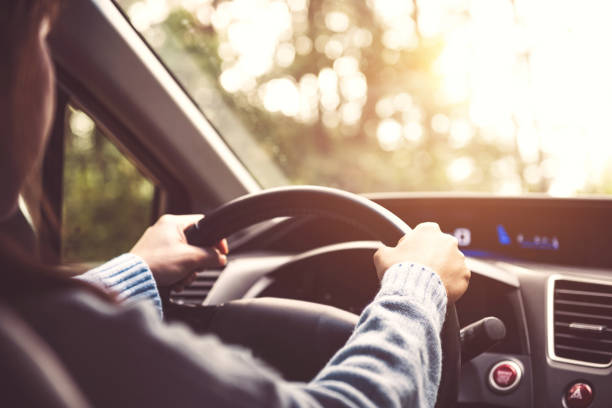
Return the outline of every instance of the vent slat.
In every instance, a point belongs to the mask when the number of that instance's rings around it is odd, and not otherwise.
[[[605,325],[609,325],[612,321],[612,316],[596,315],[585,313],[581,313],[555,310],[555,315],[570,317],[577,318],[584,318],[590,320],[596,319],[600,321]]]
[[[612,340],[601,339],[597,338],[591,338],[584,336],[579,336],[571,334],[563,333],[555,333],[555,339],[558,340],[557,344],[572,345],[579,347],[592,347],[595,349],[603,351],[608,352],[612,355]]]
[[[173,303],[188,305],[194,305],[202,303],[216,282],[222,272],[221,270],[208,270],[206,271],[198,272],[196,280],[187,288],[180,292],[172,292],[170,298]]]
[[[612,294],[612,286],[608,284],[603,284],[587,282],[568,280],[556,280],[555,290],[574,290],[583,291],[591,293],[601,293]]]
[[[558,299],[559,296],[567,296],[588,297],[592,297],[597,298],[608,299],[612,301],[612,293],[598,292],[590,292],[581,290],[559,289],[555,289],[555,295]]]
[[[592,354],[596,354],[601,356],[605,356],[612,357],[612,352],[602,351],[595,350],[581,347],[562,345],[558,345],[557,344],[556,349],[565,349],[563,350],[582,352]]]
[[[206,293],[208,293],[208,291],[189,288],[187,288],[182,291],[177,293],[179,295],[184,297],[188,297],[201,296]]]
[[[559,279],[555,281],[553,305],[554,305],[554,347],[556,356],[587,363],[600,364],[607,364],[612,363],[612,285]]]
[[[212,270],[214,271],[205,271],[199,272],[197,273],[198,279],[208,279],[216,281],[222,272],[220,271]]]
[[[555,300],[555,305],[563,307],[564,306],[575,306],[579,307],[598,308],[602,309],[602,312],[606,313],[607,312],[612,312],[612,304],[608,305],[594,302],[579,301],[559,300]]]
[[[555,324],[556,333],[564,333],[576,335],[579,335],[579,333],[583,333],[588,336],[592,335],[588,330],[582,331],[570,328],[570,323],[585,323],[583,322],[561,322],[557,321]],[[612,328],[607,327],[603,331],[597,334],[602,337],[600,338],[608,339],[612,340]]]
[[[207,280],[205,281],[194,281],[190,286],[190,288],[206,288],[210,289],[214,285],[215,281]]]

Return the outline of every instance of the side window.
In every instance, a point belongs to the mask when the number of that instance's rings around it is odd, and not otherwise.
[[[129,250],[147,227],[151,224],[154,215],[154,205],[156,197],[156,185],[139,170],[106,136],[92,118],[69,103],[65,109],[62,211],[61,244],[62,262],[95,262],[107,260]]]

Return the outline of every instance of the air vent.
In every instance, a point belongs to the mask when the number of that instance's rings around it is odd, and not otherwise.
[[[173,303],[184,305],[198,305],[202,303],[214,285],[222,271],[220,270],[208,270],[197,273],[197,279],[187,288],[180,292],[171,292],[170,299]]]
[[[572,360],[590,365],[605,366],[612,363],[612,285],[562,279],[556,279],[554,283],[553,323],[554,327],[554,353],[557,358]]]

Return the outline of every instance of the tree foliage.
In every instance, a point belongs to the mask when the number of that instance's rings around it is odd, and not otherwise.
[[[65,137],[64,186],[63,203],[62,242],[62,257],[65,262],[77,262],[98,261],[109,259],[129,250],[151,222],[154,187],[104,135],[84,113],[69,108],[66,113],[68,121],[74,126],[67,126]],[[84,128],[74,124],[75,119],[86,125]]]

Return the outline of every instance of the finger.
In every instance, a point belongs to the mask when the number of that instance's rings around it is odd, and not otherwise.
[[[220,253],[219,249],[213,248],[204,248],[190,245],[186,245],[186,267],[191,271],[196,271],[208,268],[213,268],[226,265],[227,261],[226,255]]]
[[[184,278],[172,285],[172,289],[177,292],[184,290],[184,288],[191,285],[197,277],[197,273],[196,272],[192,272]]]
[[[425,222],[420,224],[415,228],[424,229],[428,229],[433,230],[437,232],[439,232],[441,231],[439,226],[437,223],[433,222]]]
[[[193,282],[197,279],[197,273],[194,272],[187,278],[185,286],[192,286],[190,285],[194,283]]]
[[[412,231],[410,231],[400,238],[397,244],[398,245],[399,245],[405,241],[410,235]]]
[[[170,286],[171,290],[175,291],[176,292],[182,292],[180,291],[184,290],[185,284],[185,279],[182,279],[177,282],[174,283]]]
[[[192,284],[195,280],[196,277],[194,273],[193,275],[191,275],[185,280],[181,283],[182,288],[184,289],[192,285]]]
[[[378,246],[377,249],[379,249],[387,247],[387,245],[386,245],[382,242],[381,241],[377,241]]]
[[[454,246],[458,248],[458,242],[459,244],[457,237],[453,236],[455,235],[448,234],[444,234],[447,238],[453,245]]]
[[[374,254],[373,256],[373,260],[376,265],[381,264],[385,256],[389,249],[391,249],[391,248],[385,245],[381,245],[378,249]]]
[[[229,252],[229,248],[228,243],[226,238],[223,239],[217,243],[216,247],[221,253],[222,254],[227,255]]]

